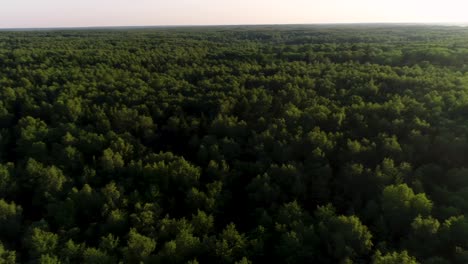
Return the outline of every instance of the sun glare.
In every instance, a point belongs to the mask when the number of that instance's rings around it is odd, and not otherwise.
[[[452,0],[441,1],[429,0],[396,0],[392,1],[368,0],[330,0],[326,1],[308,0],[239,0],[235,1],[197,0],[154,1],[144,0],[101,0],[63,1],[51,0],[37,1],[33,0],[5,1],[0,1],[0,28],[11,27],[99,26],[152,25],[184,25],[237,24],[297,24],[320,23],[351,23],[402,22],[420,23],[437,22],[468,22],[468,1]]]

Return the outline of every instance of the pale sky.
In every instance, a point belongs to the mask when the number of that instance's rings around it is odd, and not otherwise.
[[[342,23],[390,22],[468,22],[468,0],[446,0],[442,1],[430,0],[280,0],[171,0],[164,1],[160,0],[0,0],[0,28],[63,27],[159,25],[192,25],[255,24],[285,24]]]

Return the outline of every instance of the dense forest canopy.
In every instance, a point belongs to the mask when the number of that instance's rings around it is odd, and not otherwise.
[[[389,263],[468,263],[468,27],[362,25],[329,26],[275,26],[9,31],[0,31],[0,263]]]

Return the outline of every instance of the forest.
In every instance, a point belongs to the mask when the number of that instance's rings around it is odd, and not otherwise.
[[[73,29],[0,31],[0,263],[102,263],[318,263],[429,264],[468,263],[468,28],[451,26],[395,25],[309,25]]]

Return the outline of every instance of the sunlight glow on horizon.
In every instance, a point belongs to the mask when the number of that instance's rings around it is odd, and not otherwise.
[[[383,23],[387,22],[404,23],[468,23],[468,1],[456,0],[437,1],[433,0],[396,0],[392,1],[370,0],[330,0],[326,1],[308,0],[239,0],[235,1],[215,0],[174,0],[170,1],[150,0],[83,0],[79,1],[67,0],[0,0],[0,28],[66,27],[111,26],[187,25],[224,25],[247,24],[304,24],[327,23]]]

